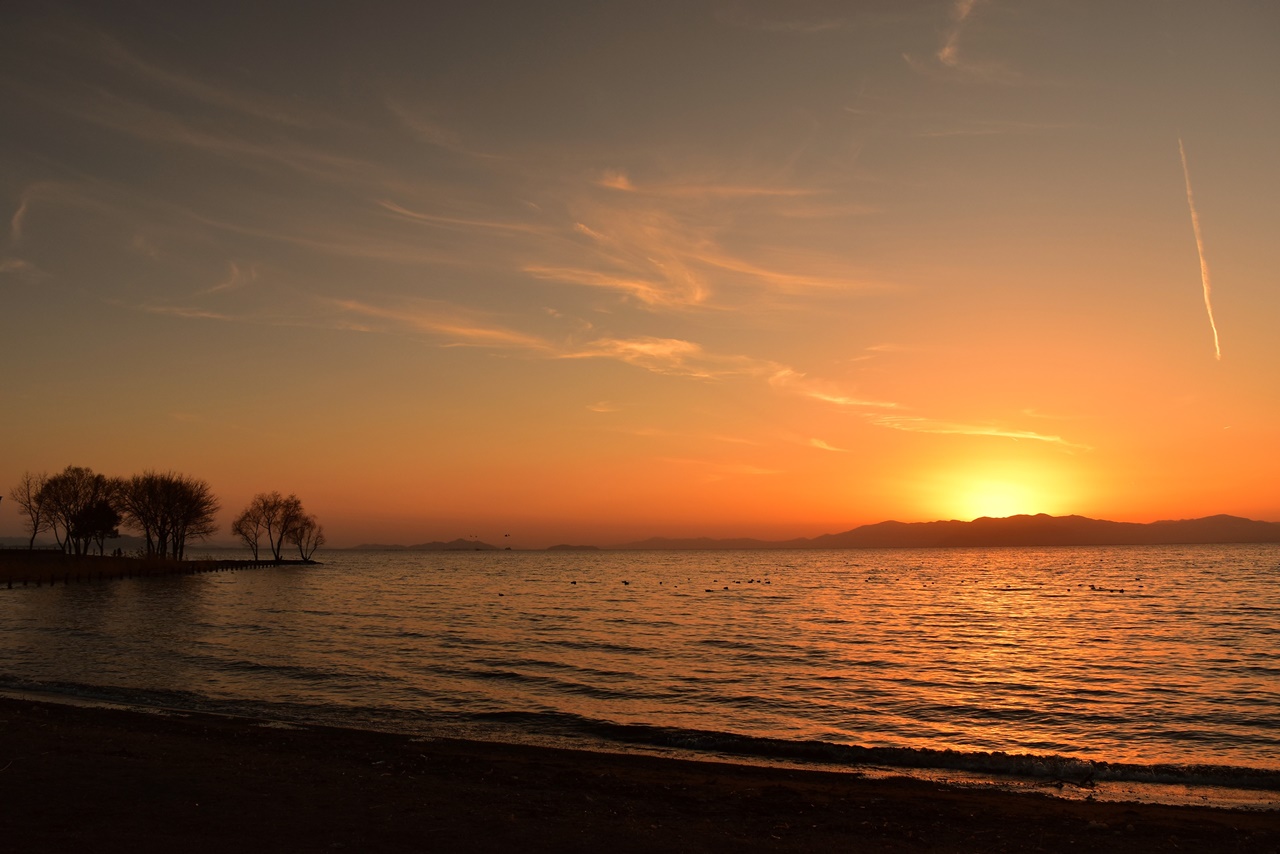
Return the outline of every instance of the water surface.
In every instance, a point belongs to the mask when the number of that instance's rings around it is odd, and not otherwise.
[[[677,552],[326,552],[322,565],[0,592],[0,686],[294,720],[565,744],[710,752],[855,765],[928,766],[1039,777],[1280,788],[1280,546],[1238,546]]]

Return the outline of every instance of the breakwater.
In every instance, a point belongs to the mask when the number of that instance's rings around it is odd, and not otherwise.
[[[0,589],[61,584],[65,585],[123,579],[233,571],[292,565],[316,565],[313,561],[291,560],[213,560],[209,559],[181,561],[115,556],[85,555],[70,555],[54,550],[10,550],[0,550]]]

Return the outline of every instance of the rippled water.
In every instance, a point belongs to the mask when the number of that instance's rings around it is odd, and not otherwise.
[[[325,565],[0,592],[0,685],[332,723],[499,737],[525,735],[854,762],[979,767],[1054,775],[1084,768],[1075,759],[1124,765],[1109,772],[1159,780],[1158,765],[1209,766],[1201,776],[1280,789],[1280,547],[1243,545],[1019,549],[540,553],[536,552],[325,553]],[[984,755],[994,751],[1039,757],[1033,762]]]

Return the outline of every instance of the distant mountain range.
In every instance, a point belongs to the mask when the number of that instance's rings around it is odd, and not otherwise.
[[[996,518],[984,517],[970,521],[940,521],[916,523],[889,521],[863,526],[841,533],[781,541],[700,538],[684,539],[654,538],[613,547],[620,549],[791,549],[814,548],[923,548],[946,547],[1145,545],[1170,544],[1280,543],[1280,523],[1265,522],[1227,515],[1219,515],[1196,519],[1145,523],[1114,522],[1072,515],[1061,517],[1039,514]]]
[[[469,540],[460,538],[449,542],[442,542],[436,541],[411,545],[389,544],[364,544],[354,547],[354,550],[405,551],[478,551],[499,550],[498,547],[476,540]]]
[[[1060,517],[1041,514],[996,518],[984,517],[970,521],[939,521],[916,523],[889,521],[862,526],[840,533],[778,541],[743,538],[653,538],[604,548],[621,550],[696,550],[850,548],[923,548],[948,547],[1138,545],[1177,544],[1280,543],[1280,524],[1227,515],[1146,523],[1115,522],[1073,515]],[[405,551],[495,551],[501,548],[478,540],[461,538],[448,542],[436,541],[411,545],[391,544],[361,544],[352,550]],[[130,554],[143,547],[141,538],[124,536],[108,542],[108,551],[118,547]],[[23,537],[0,537],[0,548],[25,548],[28,540]],[[594,551],[597,546],[561,544],[549,547],[548,551]],[[41,541],[36,547],[50,548],[53,544]]]

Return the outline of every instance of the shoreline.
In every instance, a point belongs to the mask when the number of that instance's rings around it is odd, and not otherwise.
[[[325,729],[341,732],[373,732],[425,741],[481,743],[606,755],[626,755],[788,771],[812,771],[877,780],[911,780],[957,789],[1040,795],[1057,800],[1192,807],[1280,813],[1280,787],[1275,786],[1277,771],[1248,767],[1164,764],[1137,766],[1071,757],[981,752],[930,751],[908,748],[873,748],[817,742],[788,742],[723,734],[727,743],[694,745],[591,734],[553,734],[517,728],[445,724],[423,717],[416,720],[330,721],[287,714],[282,717],[265,707],[219,709],[112,696],[103,692],[77,693],[26,687],[0,687],[0,700],[107,710],[166,717],[200,716],[284,729]],[[750,743],[783,744],[789,749],[774,751],[751,749]],[[1213,775],[1227,772],[1225,779],[1215,780]]]
[[[14,850],[151,850],[224,851],[237,844],[281,850],[599,850],[809,851],[816,850],[1073,851],[1083,846],[1098,850],[1280,851],[1280,817],[1275,812],[1076,800],[898,777],[870,777],[848,772],[775,767],[513,744],[441,739],[184,712],[112,708],[0,697],[0,781],[5,800],[0,832]]]

